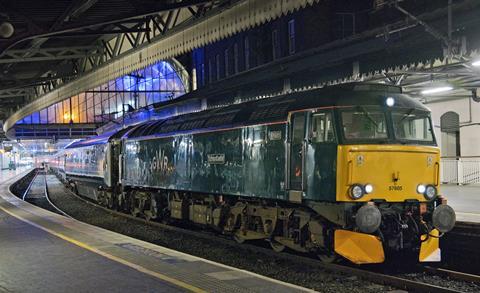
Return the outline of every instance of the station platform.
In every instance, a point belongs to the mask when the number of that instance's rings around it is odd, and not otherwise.
[[[455,185],[442,185],[440,189],[441,193],[442,194],[447,197],[448,203],[455,210],[457,217],[457,221],[469,222],[473,222],[480,223],[480,186],[474,185],[465,185],[461,186]]]
[[[311,290],[179,252],[122,235],[68,218],[42,209],[21,200],[10,193],[9,186],[29,171],[25,169],[14,171],[0,171],[0,292],[172,292],[307,292]]]

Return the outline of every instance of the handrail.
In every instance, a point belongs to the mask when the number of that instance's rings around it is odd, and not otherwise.
[[[471,158],[480,158],[480,156],[443,156],[439,158],[444,159],[456,159]]]

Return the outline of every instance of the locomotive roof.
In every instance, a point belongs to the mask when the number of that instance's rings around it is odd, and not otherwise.
[[[395,108],[413,108],[423,111],[430,111],[422,103],[402,93],[400,87],[379,84],[351,83],[306,91],[292,93],[279,96],[246,102],[229,106],[176,116],[165,119],[145,122],[128,132],[124,137],[131,138],[179,133],[200,129],[225,128],[234,126],[249,125],[286,121],[289,112],[298,110],[314,108],[365,105],[384,105],[386,97],[391,96],[395,98]]]
[[[64,148],[67,149],[76,148],[89,146],[102,144],[106,144],[109,140],[120,137],[132,127],[127,127],[127,128],[116,131],[107,132],[97,136],[71,143],[71,144]]]
[[[429,111],[422,103],[402,93],[400,87],[378,84],[355,83],[338,85],[317,89],[286,94],[270,98],[261,99],[203,111],[176,116],[165,119],[149,121],[115,132],[107,133],[71,144],[66,148],[74,148],[106,143],[113,138],[135,138],[156,135],[162,135],[178,133],[201,129],[227,128],[232,126],[251,125],[286,121],[289,112],[305,109],[328,107],[366,105],[384,105],[385,99],[390,96],[395,97],[395,108],[413,108],[423,111]]]

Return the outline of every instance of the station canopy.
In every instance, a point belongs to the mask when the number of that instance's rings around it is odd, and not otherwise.
[[[185,94],[185,86],[180,75],[169,61],[161,61],[142,70],[136,71],[100,86],[86,91],[78,95],[67,98],[42,110],[25,117],[17,122],[17,124],[34,124],[95,123],[99,125],[113,121],[132,109],[145,109],[154,104],[174,99],[181,95]]]

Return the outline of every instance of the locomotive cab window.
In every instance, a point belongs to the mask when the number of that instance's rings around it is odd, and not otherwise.
[[[379,108],[371,108],[359,107],[355,109],[343,111],[341,116],[342,120],[342,125],[344,136],[347,140],[357,140],[380,139],[386,139],[388,138],[386,117],[384,112]]]
[[[304,125],[305,117],[304,113],[298,113],[300,114],[295,114],[293,119],[292,136],[292,142],[295,144],[300,144],[303,142],[304,136],[304,131],[305,127]]]
[[[424,143],[433,143],[433,136],[430,118],[427,113],[416,113],[412,110],[404,112],[392,112],[393,128],[394,128],[395,138],[401,141],[414,141]]]
[[[335,138],[333,129],[333,125],[331,113],[315,113],[312,117],[312,123],[310,135],[310,141],[313,143],[334,142]]]

